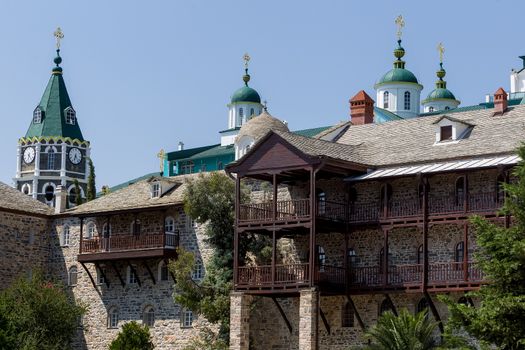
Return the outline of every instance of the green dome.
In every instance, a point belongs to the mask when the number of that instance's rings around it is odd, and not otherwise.
[[[449,90],[445,88],[437,88],[432,91],[428,94],[427,100],[438,99],[449,99],[454,100],[456,99],[453,93]]]
[[[231,103],[242,102],[248,102],[261,103],[261,99],[257,91],[253,89],[248,86],[243,86],[243,87],[234,92],[234,93],[231,98]]]
[[[413,73],[406,69],[402,68],[395,68],[383,75],[383,76],[378,82],[378,84],[394,82],[405,82],[414,83],[418,84],[418,81],[416,77]]]

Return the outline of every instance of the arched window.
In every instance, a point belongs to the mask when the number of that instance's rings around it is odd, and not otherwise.
[[[404,96],[404,110],[410,110],[411,106],[411,95],[409,91],[405,91]]]
[[[127,267],[127,271],[128,283],[131,284],[135,284],[138,282],[138,278],[136,268],[136,266],[133,266],[133,268],[130,266]]]
[[[23,185],[21,189],[22,193],[27,194],[25,195],[30,195],[31,193],[31,185],[27,183]]]
[[[78,271],[76,266],[72,266],[69,270],[68,275],[68,285],[71,286],[76,286],[77,284]]]
[[[48,185],[44,187],[45,198],[47,202],[52,202],[54,198],[54,191],[55,189],[53,185],[52,184],[48,184]]]
[[[428,110],[430,112],[434,112],[434,107],[432,106],[430,106]]]
[[[175,221],[173,217],[170,216],[165,218],[165,232],[174,233],[175,231]]]
[[[193,312],[190,310],[186,309],[182,309],[181,312],[181,327],[186,328],[192,327],[193,325]]]
[[[423,264],[424,260],[424,253],[423,244],[420,244],[417,251],[417,264]]]
[[[347,253],[347,263],[349,267],[351,267],[355,266],[356,260],[356,253],[354,249],[352,248],[348,248]]]
[[[34,124],[38,124],[42,122],[42,114],[43,114],[42,110],[38,107],[34,110],[33,117],[33,122]]]
[[[243,108],[239,108],[239,117],[242,124],[244,120],[244,112]]]
[[[464,258],[464,252],[465,254],[464,247],[464,242],[462,241],[460,242],[458,242],[455,247],[455,254],[454,261],[457,263],[462,263]],[[461,265],[457,265],[456,267],[461,267]]]
[[[317,193],[318,214],[319,215],[323,216],[326,212],[326,195],[324,191],[322,190],[318,190]]]
[[[426,298],[422,298],[418,303],[416,309],[416,313],[419,313],[425,311],[426,313],[426,318],[428,318],[429,309],[429,305],[427,300]]]
[[[383,107],[384,109],[388,109],[389,107],[389,92],[387,91],[386,90],[383,94]]]
[[[155,320],[155,312],[153,307],[151,306],[146,306],[143,311],[142,321],[144,325],[145,325],[151,328],[152,327],[154,326]]]
[[[204,276],[204,268],[201,260],[200,259],[196,259],[194,269],[192,273],[192,279],[195,280],[202,280],[202,279]]]
[[[455,201],[457,206],[463,205],[464,198],[465,194],[465,178],[466,177],[462,176],[457,178],[455,185]]]
[[[56,150],[55,147],[49,147],[46,149],[47,157],[48,157],[47,162],[47,169],[51,170],[55,169],[56,154]]]
[[[391,302],[390,299],[384,299],[381,304],[379,310],[379,315],[381,315],[386,312],[390,311],[390,312],[394,313],[394,307]]]
[[[342,322],[341,326],[344,327],[354,327],[354,310],[350,303],[346,302],[343,307],[342,310],[342,314],[341,318]]]
[[[111,230],[112,232],[111,225],[112,224],[105,223],[103,226],[103,237],[105,238],[109,238],[111,235]]]
[[[69,107],[65,109],[65,112],[66,124],[75,125],[76,121],[76,114],[72,107]]]
[[[90,221],[87,225],[84,237],[87,239],[91,239],[95,237],[96,235],[96,227],[95,223],[91,222]]]
[[[165,262],[166,261],[161,260],[159,263],[158,268],[158,277],[159,281],[168,281],[169,277],[169,273],[168,266]]]
[[[251,108],[250,111],[250,116],[254,116],[255,113],[254,108]]]
[[[70,230],[69,226],[64,226],[61,238],[61,246],[69,246],[70,242]]]
[[[139,219],[135,219],[131,224],[131,233],[135,235],[139,235],[141,232],[141,223]]]
[[[107,324],[107,328],[116,328],[118,327],[119,315],[117,307],[113,307],[109,309],[108,314]]]
[[[77,193],[74,185],[71,185],[68,190],[68,200],[70,205],[76,205],[76,203]],[[82,187],[79,186],[80,196],[81,199],[84,198],[84,193]]]

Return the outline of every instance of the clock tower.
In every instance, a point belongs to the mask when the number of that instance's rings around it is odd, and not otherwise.
[[[63,70],[60,66],[62,59],[60,55],[60,41],[64,37],[59,27],[54,34],[57,40],[57,55],[54,60],[56,66],[52,68],[52,74],[40,102],[33,110],[33,116],[26,135],[19,139],[17,151],[17,171],[14,179],[16,188],[26,194],[51,206],[55,206],[55,193],[59,185],[67,191],[67,202],[68,208],[74,206],[76,193],[74,181],[78,181],[82,198],[86,197],[89,168],[87,159],[90,155],[90,143],[84,139],[80,129],[76,113],[68,94],[63,77]]]

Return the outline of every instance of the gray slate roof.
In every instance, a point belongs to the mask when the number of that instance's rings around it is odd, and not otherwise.
[[[0,211],[3,209],[16,210],[25,212],[33,214],[37,214],[48,215],[53,213],[53,209],[41,202],[36,200],[29,196],[24,194],[16,189],[4,183],[0,182]]]
[[[183,201],[183,196],[186,185],[186,180],[197,176],[200,174],[188,174],[167,178],[157,177],[145,179],[86,203],[65,212],[67,214],[74,215],[81,214],[100,213],[125,210],[140,209],[145,209],[159,207],[164,207],[170,205],[181,205]],[[162,182],[166,181],[176,185],[159,198],[151,198],[151,188],[150,184],[153,179],[158,179]]]
[[[518,106],[511,107],[502,115],[494,116],[494,109],[487,109],[454,113],[454,119],[474,126],[469,136],[457,142],[435,145],[435,122],[447,114],[396,121],[380,124],[351,125],[338,142],[350,146],[346,151],[364,164],[378,167],[407,164],[413,164],[445,160],[478,157],[487,155],[508,154],[515,153],[516,149],[525,138],[525,106]]]

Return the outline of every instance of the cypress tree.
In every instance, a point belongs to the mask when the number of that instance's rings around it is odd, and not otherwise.
[[[88,158],[89,172],[87,188],[87,201],[90,201],[96,198],[96,194],[95,175],[95,168],[91,159],[92,158]]]
[[[81,205],[82,203],[82,199],[81,192],[78,180],[76,179],[74,180],[75,198],[75,204],[77,205]]]

